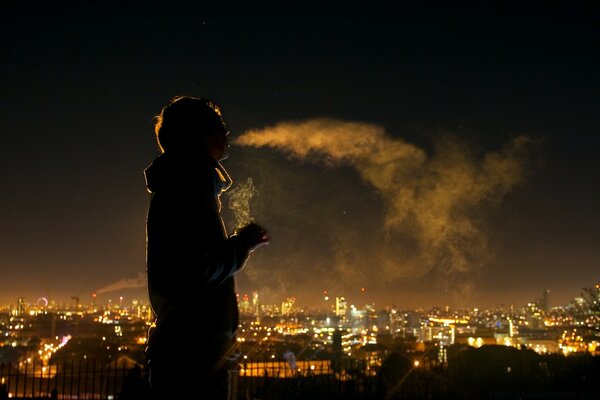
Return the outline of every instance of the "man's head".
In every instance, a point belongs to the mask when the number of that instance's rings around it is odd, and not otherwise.
[[[228,147],[227,139],[228,131],[220,110],[220,106],[210,99],[182,96],[173,98],[161,111],[159,115],[155,117],[155,130],[157,141],[162,152],[180,153],[204,151],[218,162],[223,158]]]

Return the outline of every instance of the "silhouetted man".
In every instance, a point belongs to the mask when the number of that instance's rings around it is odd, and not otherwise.
[[[267,233],[258,225],[250,224],[231,236],[227,235],[220,214],[220,194],[231,186],[231,179],[219,162],[226,157],[228,132],[219,107],[212,100],[187,97],[177,97],[164,107],[156,118],[155,131],[161,153],[145,171],[148,191],[152,194],[147,219],[147,279],[150,301],[156,317],[155,327],[150,330],[147,352],[153,396],[157,399],[205,398],[228,399],[228,370],[236,360],[236,331],[238,324],[238,311],[234,280],[234,274],[242,268],[250,253],[268,241]]]

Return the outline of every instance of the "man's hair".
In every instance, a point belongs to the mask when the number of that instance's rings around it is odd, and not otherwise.
[[[194,143],[198,143],[198,140],[218,132],[226,132],[227,128],[221,112],[221,108],[217,103],[210,99],[185,96],[176,96],[167,105],[163,107],[159,115],[154,118],[155,122],[155,133],[159,147],[162,152],[170,151],[177,148],[184,148]]]

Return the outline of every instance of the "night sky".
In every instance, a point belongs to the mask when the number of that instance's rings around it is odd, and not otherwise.
[[[194,6],[127,4],[120,2],[50,2],[4,1],[0,13],[1,78],[0,119],[3,153],[0,162],[0,302],[5,303],[24,295],[31,302],[42,296],[62,301],[76,295],[85,301],[94,290],[102,297],[145,298],[145,216],[149,199],[142,172],[157,154],[152,119],[173,95],[212,97],[221,104],[235,143],[224,165],[238,185],[252,180],[258,193],[249,204],[253,217],[271,232],[271,245],[257,251],[237,279],[240,293],[257,290],[266,303],[294,295],[299,303],[322,308],[322,291],[345,296],[351,303],[401,307],[518,305],[541,296],[542,289],[551,289],[550,305],[562,305],[599,280],[600,259],[600,7],[578,2],[550,2],[538,7],[473,5],[442,7],[406,2],[310,2],[260,3],[195,2]],[[230,228],[235,221],[224,193],[224,219]]]

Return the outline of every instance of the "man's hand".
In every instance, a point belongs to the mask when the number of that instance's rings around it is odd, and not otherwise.
[[[247,243],[250,252],[252,252],[258,248],[264,245],[269,244],[269,238],[267,232],[259,225],[254,223],[250,223],[244,227],[238,232],[238,236]]]

